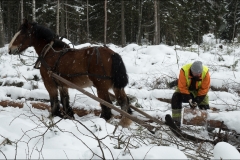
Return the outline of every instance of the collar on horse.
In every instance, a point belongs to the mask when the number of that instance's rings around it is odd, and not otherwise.
[[[54,41],[52,41],[44,47],[40,55],[35,63],[34,68],[39,69],[41,64],[47,69],[49,73],[54,72],[57,72],[57,74],[61,76],[69,77],[70,78],[87,75],[87,76],[91,76],[102,79],[111,79],[111,76],[107,76],[101,58],[100,53],[98,49],[98,47],[94,47],[93,51],[90,58],[88,58],[88,66],[87,71],[82,73],[68,74],[62,74],[56,71],[60,60],[63,55],[69,51],[69,49],[63,49],[60,55],[59,56],[57,61],[56,61],[53,69],[48,65],[44,59],[44,58],[46,54],[52,46],[54,43]],[[96,66],[99,62],[100,61],[102,69],[104,73],[104,75],[93,74],[88,72],[90,64],[91,59],[94,54],[95,51],[97,57],[97,61]]]
[[[35,63],[34,68],[39,69],[40,69],[40,65],[42,60],[41,59],[45,57],[46,53],[47,53],[54,43],[54,41],[52,41],[44,47],[40,55]]]

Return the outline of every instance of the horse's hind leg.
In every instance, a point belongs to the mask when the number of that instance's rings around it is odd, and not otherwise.
[[[130,107],[128,98],[123,88],[122,89],[114,88],[113,89],[114,92],[118,103],[121,107],[121,109],[130,114],[132,114],[132,111]],[[118,123],[123,127],[129,127],[132,122],[131,120],[127,118],[123,115],[123,116],[120,122]]]
[[[129,106],[129,101],[127,96],[123,88],[122,89],[114,88],[113,89],[114,92],[118,103],[121,107],[121,109],[129,113],[130,114],[132,114],[132,111],[130,107]]]
[[[111,105],[112,103],[109,97],[108,93],[108,89],[103,87],[99,88],[100,87],[97,87],[96,86],[97,90],[98,97],[110,103]],[[101,112],[101,116],[99,117],[106,119],[104,120],[108,120],[112,117],[111,108],[108,107],[102,104],[100,104],[101,106],[102,111]]]
[[[72,109],[69,104],[69,99],[68,88],[64,87],[59,87],[59,89],[61,101],[63,108],[64,113],[67,117],[66,118],[70,117],[73,118],[74,118],[74,113]]]

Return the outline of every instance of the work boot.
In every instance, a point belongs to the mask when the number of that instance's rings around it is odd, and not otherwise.
[[[172,118],[177,127],[179,127],[180,129],[181,125],[181,109],[172,109]]]
[[[181,122],[180,121],[176,121],[174,120],[175,125],[179,128],[181,127]]]

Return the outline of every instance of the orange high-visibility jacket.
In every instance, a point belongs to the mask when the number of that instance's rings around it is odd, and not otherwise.
[[[191,80],[192,76],[190,74],[190,68],[192,64],[193,63],[190,63],[183,66],[180,71],[178,83],[178,87],[181,93],[186,94],[190,94],[189,87],[191,83]],[[207,95],[206,94],[208,93],[210,86],[210,75],[208,71],[209,70],[208,67],[204,66],[203,65],[203,70],[199,81],[196,82],[196,86],[198,93],[197,91],[197,96]]]

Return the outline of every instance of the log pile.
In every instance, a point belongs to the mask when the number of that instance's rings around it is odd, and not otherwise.
[[[208,126],[216,128],[220,128],[222,124],[222,122],[221,121],[213,120],[209,119],[208,114],[209,113],[205,110],[194,109],[194,110],[190,108],[184,108],[183,115],[183,124],[188,125],[203,126],[208,125]],[[227,127],[228,126],[224,125],[221,127],[227,129]],[[219,111],[212,111],[216,113]]]
[[[208,119],[208,116],[207,111],[197,109],[193,110],[189,108],[184,108],[183,113],[183,124],[187,125],[204,126],[207,124],[212,127],[217,128],[218,128],[221,126],[222,122],[220,121],[212,120]],[[101,112],[100,108],[99,106],[99,110],[84,110],[86,109],[73,108],[74,113],[78,115],[80,117],[87,115],[91,113],[95,115],[95,116],[99,116]],[[0,101],[0,106],[7,107],[9,106],[14,107],[23,108],[24,104],[23,102],[7,101]],[[46,109],[50,112],[51,108],[49,104],[41,102],[30,102],[33,108],[44,110]],[[223,128],[227,129],[227,126],[224,125]],[[119,118],[118,116],[114,118]]]

